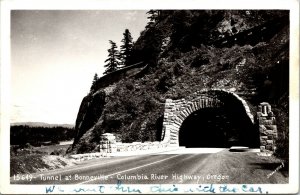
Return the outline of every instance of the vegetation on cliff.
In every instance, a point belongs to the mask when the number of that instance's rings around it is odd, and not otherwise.
[[[220,10],[175,10],[167,10],[161,11],[153,10],[149,12],[150,21],[132,48],[131,57],[132,63],[143,62],[147,67],[137,74],[122,78],[120,81],[108,87],[94,89],[82,102],[78,115],[75,128],[77,133],[73,146],[69,148],[69,152],[80,153],[95,151],[102,133],[108,132],[117,134],[123,142],[142,141],[160,141],[164,108],[165,98],[179,99],[191,94],[202,88],[218,88],[231,89],[245,97],[255,115],[256,107],[260,102],[267,101],[273,106],[276,115],[279,134],[278,145],[278,155],[284,157],[288,156],[288,112],[289,82],[289,11],[243,10],[226,11]],[[85,117],[89,114],[93,117]]]

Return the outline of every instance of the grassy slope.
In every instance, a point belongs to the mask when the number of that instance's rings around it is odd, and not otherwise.
[[[67,166],[73,165],[74,162],[70,160],[60,156],[45,155],[37,154],[28,154],[30,155],[17,156],[11,157],[10,166],[10,176],[12,176],[16,174],[35,173],[36,172],[50,170],[60,168]]]
[[[24,149],[19,149],[16,151],[11,151],[10,164],[10,176],[14,176],[12,175],[16,174],[32,173],[36,172],[50,170],[72,165],[75,163],[71,160],[62,156],[51,155],[50,154],[55,151],[59,151],[61,155],[64,154],[69,145],[51,145],[49,146],[35,147]]]

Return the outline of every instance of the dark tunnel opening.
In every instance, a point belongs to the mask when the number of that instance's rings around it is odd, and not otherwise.
[[[259,147],[259,133],[257,128],[255,128],[245,112],[238,107],[230,108],[223,106],[224,107],[212,108],[204,108],[199,110],[192,113],[185,119],[180,128],[179,135],[179,145],[184,146],[188,148],[197,147],[226,148],[233,146],[245,146],[250,148],[254,148]]]

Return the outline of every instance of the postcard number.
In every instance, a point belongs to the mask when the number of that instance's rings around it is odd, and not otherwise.
[[[27,181],[31,181],[33,178],[34,177],[30,174],[17,174],[13,176],[14,180],[17,181],[21,180],[22,181],[26,180]]]

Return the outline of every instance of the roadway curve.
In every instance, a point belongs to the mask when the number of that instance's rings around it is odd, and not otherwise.
[[[277,172],[271,173],[281,165],[279,160],[272,157],[267,157],[259,156],[253,152],[229,152],[228,149],[216,149],[214,153],[204,153],[196,149],[181,149],[180,151],[160,153],[161,154],[142,155],[123,157],[116,157],[96,159],[83,162],[75,166],[44,172],[32,174],[35,178],[30,181],[17,181],[11,176],[11,184],[115,184],[119,179],[125,184],[188,184],[206,183],[225,184],[238,184],[247,183],[251,184],[256,183],[288,183],[288,171],[281,167]],[[87,180],[92,176],[98,176],[99,178],[95,180]]]

